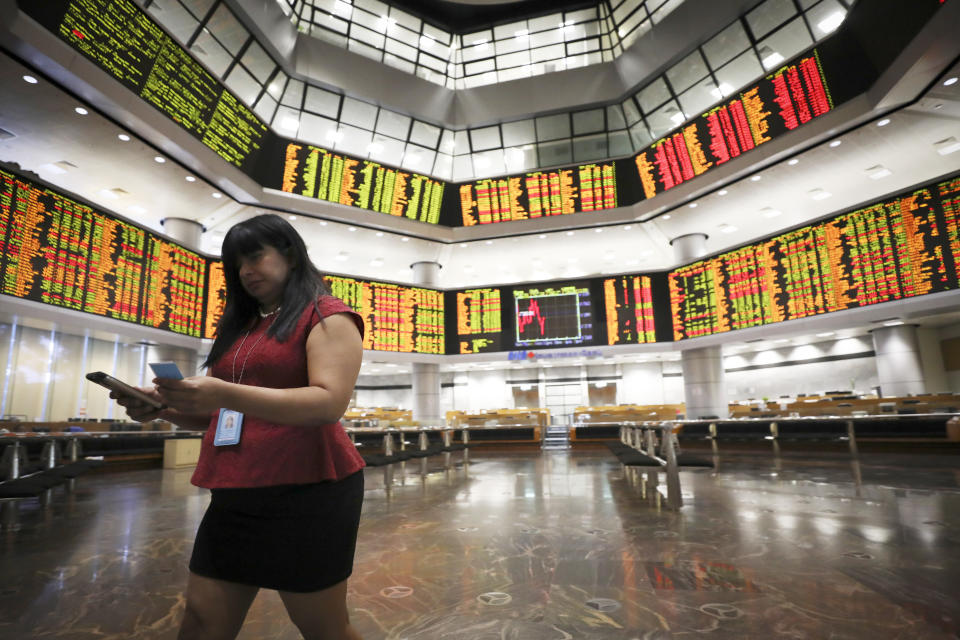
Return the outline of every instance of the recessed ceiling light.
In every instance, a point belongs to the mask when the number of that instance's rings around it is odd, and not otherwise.
[[[485,245],[490,245],[494,242],[491,240],[486,240],[485,243]]]
[[[409,237],[402,237],[401,240],[403,242],[407,242],[409,241]]]
[[[831,148],[835,148],[841,145],[843,141],[838,139],[830,142],[829,145]]]
[[[77,114],[82,115],[86,115],[88,114],[88,110],[82,107],[77,107],[74,109]]]
[[[381,237],[385,234],[382,232],[378,232],[374,235],[376,235],[376,237]]]
[[[460,243],[459,247],[460,246],[461,248],[465,248],[469,245],[466,243]]]
[[[760,212],[763,216],[767,218],[771,218],[776,217],[782,214],[782,212],[778,210],[771,207],[765,207],[760,210]]]
[[[322,221],[322,220],[318,223],[322,226],[327,226],[328,223],[326,221]]]
[[[960,150],[960,143],[955,136],[950,137],[934,143],[934,146],[940,155],[947,155]]]
[[[567,231],[566,234],[567,236],[571,236],[574,235],[574,231]]]
[[[954,84],[958,81],[958,77],[953,77],[949,78],[943,82],[943,86],[950,86]]]
[[[211,196],[217,199],[218,199],[222,197],[222,194],[218,192],[213,192]]]
[[[892,173],[889,169],[882,165],[875,165],[865,170],[866,174],[872,179],[877,180],[892,175]]]
[[[719,196],[724,196],[728,194],[728,190],[724,189],[722,189],[717,192]]]
[[[799,163],[799,159],[795,158],[793,158],[788,161],[788,165],[793,166]]]
[[[118,135],[118,139],[125,142],[130,141],[130,136],[126,134],[122,133]]]
[[[816,333],[817,337],[830,337],[835,335],[835,333],[833,332],[822,332],[820,333]]]
[[[660,218],[663,220],[669,220],[671,217],[671,215],[669,214],[665,214]]]
[[[160,156],[155,156],[154,161],[161,164],[166,162],[166,160],[164,157]]]
[[[693,202],[688,205],[690,209],[691,208],[695,208],[699,205],[697,204],[699,203]]]
[[[298,218],[296,217],[298,216],[292,215],[289,216],[289,220],[294,221]]]
[[[888,118],[885,118],[878,121],[877,124],[878,127],[882,127],[887,125],[892,121]]]
[[[762,176],[758,174],[751,177],[750,180],[756,182],[761,180],[762,178]]]
[[[196,180],[196,178],[194,176],[188,175],[184,177],[187,182],[195,182]]]
[[[597,233],[602,233],[603,231],[603,229],[601,228],[596,228],[595,231]]]
[[[356,227],[350,226],[349,228],[348,226],[348,231],[353,232],[354,232],[358,229]]]
[[[539,234],[538,238],[539,237],[541,239],[545,239],[547,237],[546,234]]]
[[[831,193],[821,188],[816,188],[807,192],[813,200],[821,200],[826,199],[832,196]]]
[[[26,75],[22,76],[23,80],[31,84],[37,84],[38,80],[34,77],[29,75]]]

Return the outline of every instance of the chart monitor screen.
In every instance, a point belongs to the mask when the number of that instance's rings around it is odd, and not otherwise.
[[[550,284],[532,287],[516,287],[512,290],[514,313],[514,346],[522,348],[592,344],[594,337],[594,317],[589,282],[565,284]]]

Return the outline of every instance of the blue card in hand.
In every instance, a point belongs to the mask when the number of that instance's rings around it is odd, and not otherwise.
[[[148,364],[158,378],[177,379],[183,379],[183,376],[175,362],[159,362]]]

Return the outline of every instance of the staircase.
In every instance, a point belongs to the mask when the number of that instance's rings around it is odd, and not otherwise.
[[[562,450],[570,448],[569,435],[569,427],[566,425],[547,425],[542,444],[542,450]]]

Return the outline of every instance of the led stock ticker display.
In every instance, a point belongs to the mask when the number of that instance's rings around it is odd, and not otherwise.
[[[93,0],[51,0],[44,2],[20,2],[20,7],[73,48],[196,138],[226,161],[248,172],[253,172],[256,157],[264,143],[268,128],[264,123],[147,15],[130,0],[112,0],[108,2]]]
[[[692,338],[950,290],[957,290],[960,265],[960,210],[960,178],[939,181],[877,203],[676,269],[668,274],[674,339]]]
[[[207,258],[133,225],[95,210],[87,205],[10,172],[0,171],[0,292],[7,295],[197,337],[202,335]]]

